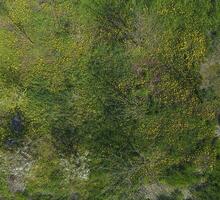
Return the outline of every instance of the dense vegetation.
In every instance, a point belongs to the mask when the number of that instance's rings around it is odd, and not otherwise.
[[[161,184],[171,192],[160,194],[153,198],[181,200],[185,199],[220,200],[220,145],[216,129],[218,118],[220,119],[219,103],[220,79],[219,39],[220,35],[220,1],[214,0],[84,0],[0,0],[0,172],[0,198],[22,200],[30,199],[39,200],[60,200],[77,199],[100,200],[138,200],[151,199],[146,192],[148,185]]]

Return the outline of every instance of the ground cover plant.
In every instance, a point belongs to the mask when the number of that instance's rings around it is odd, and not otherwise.
[[[216,200],[220,199],[220,163],[219,135],[220,113],[220,2],[216,0],[50,0],[0,0],[0,199],[13,200],[78,200],[122,200],[165,199],[180,200],[187,199]]]

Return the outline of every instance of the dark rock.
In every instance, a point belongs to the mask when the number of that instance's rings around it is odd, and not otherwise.
[[[218,34],[217,35],[217,31],[213,30],[208,33],[210,38],[213,40],[215,40]]]
[[[206,189],[208,185],[205,181],[204,183],[201,183],[197,185],[193,186],[193,190],[197,191],[201,191]]]
[[[215,146],[216,145],[218,141],[218,137],[214,137],[211,142],[212,146]]]
[[[5,141],[5,146],[9,148],[11,148],[15,146],[16,146],[17,142],[15,139],[12,139],[10,138]]]
[[[11,123],[11,127],[13,132],[17,133],[21,133],[23,129],[22,119],[20,115],[18,113],[12,118]]]
[[[220,125],[220,113],[218,113],[217,116],[218,125]]]
[[[79,193],[72,193],[70,196],[69,200],[79,200]]]
[[[48,2],[48,0],[38,0],[38,2],[40,5]]]

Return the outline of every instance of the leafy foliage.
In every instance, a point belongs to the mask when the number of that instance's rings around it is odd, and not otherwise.
[[[205,177],[207,185],[204,189],[194,194],[204,200],[207,192],[214,200],[219,194],[212,189],[217,191],[218,169],[219,164],[216,160],[219,151],[216,146],[216,112],[218,104],[218,64],[206,78],[214,81],[207,87],[203,87],[204,77],[200,73],[201,64],[212,52],[212,45],[218,41],[220,20],[219,16],[220,4],[216,1],[191,1],[158,0],[154,1],[116,0],[56,0],[52,1],[2,0],[0,4],[0,114],[0,151],[5,159],[24,148],[29,148],[31,166],[24,177],[25,191],[12,195],[6,178],[13,174],[8,162],[3,161],[0,183],[2,196],[9,199],[68,199],[72,193],[79,192],[82,199],[106,200],[111,199],[143,199],[139,194],[142,188],[149,183],[160,182],[171,185],[176,188],[191,187],[200,183]],[[23,129],[20,135],[10,127],[11,120],[16,116]],[[183,199],[181,192],[173,192],[172,197],[160,196],[160,199]]]

